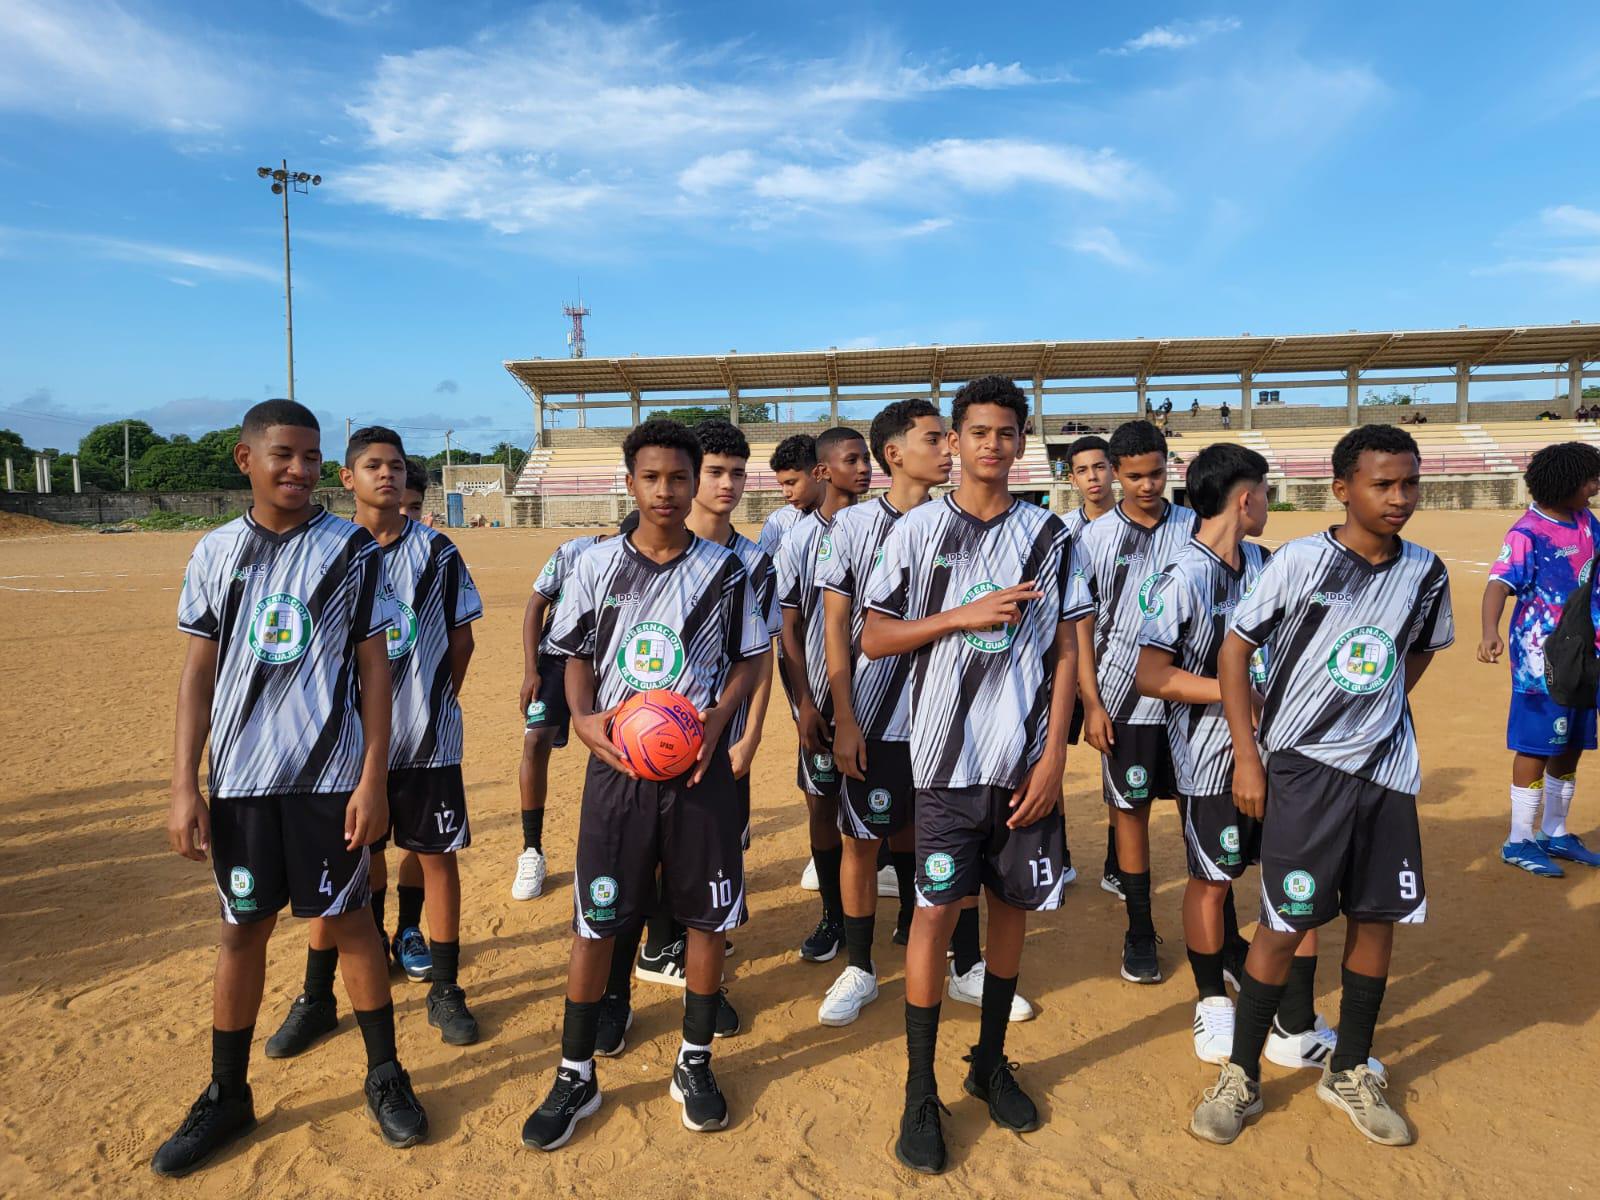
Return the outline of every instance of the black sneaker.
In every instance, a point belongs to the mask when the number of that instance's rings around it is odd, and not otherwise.
[[[597,1074],[592,1068],[588,1079],[583,1079],[575,1069],[558,1068],[555,1082],[545,1100],[527,1119],[522,1129],[522,1141],[527,1147],[552,1151],[566,1144],[572,1136],[578,1122],[598,1111],[601,1103]]]
[[[635,974],[638,979],[680,988],[685,988],[686,941],[681,938],[652,953],[648,947],[642,947],[635,966]]]
[[[479,1039],[479,1024],[466,1004],[465,991],[457,985],[436,983],[431,987],[426,1000],[428,1023],[441,1031],[442,1039],[446,1044],[461,1046],[473,1044]]]
[[[164,1142],[154,1155],[151,1164],[153,1172],[164,1177],[181,1177],[201,1167],[217,1152],[254,1129],[257,1123],[250,1088],[246,1085],[241,1095],[224,1097],[218,1084],[214,1080],[193,1104],[175,1133]]]
[[[1100,885],[1103,890],[1113,895],[1120,901],[1126,901],[1125,892],[1120,874],[1115,869],[1105,869]]]
[[[1223,973],[1225,982],[1237,992],[1241,987],[1244,974],[1244,967],[1250,946],[1250,942],[1241,938],[1232,944],[1224,947],[1223,954]]]
[[[726,988],[719,988],[719,1000],[714,1033],[715,1037],[724,1038],[736,1036],[741,1031],[741,1022],[737,1012],[728,1000]]]
[[[1021,1089],[1014,1076],[1017,1065],[1002,1059],[987,1071],[981,1070],[975,1045],[964,1060],[971,1064],[964,1086],[967,1093],[987,1103],[991,1119],[997,1124],[1018,1133],[1035,1131],[1040,1125],[1037,1107]]]
[[[914,1106],[909,1101],[902,1117],[900,1136],[895,1145],[895,1158],[908,1168],[924,1174],[938,1174],[944,1171],[946,1164],[946,1148],[942,1133],[940,1113],[950,1113],[935,1094],[930,1093]]]
[[[841,923],[832,920],[824,915],[812,932],[804,941],[800,949],[801,958],[807,961],[818,962],[826,962],[834,958],[842,945],[843,932]]]
[[[280,1028],[266,1041],[265,1057],[277,1059],[297,1056],[312,1046],[318,1040],[336,1029],[338,1021],[335,1001],[332,996],[322,999],[312,999],[302,992],[293,1002]]]
[[[1156,947],[1161,940],[1155,933],[1143,934],[1129,932],[1125,936],[1121,975],[1123,979],[1140,984],[1159,984],[1162,978]]]
[[[725,1129],[728,1123],[728,1109],[710,1067],[711,1055],[703,1050],[680,1055],[674,1071],[669,1090],[671,1097],[682,1105],[682,1124],[693,1132]]]
[[[617,1057],[626,1049],[625,1035],[633,1023],[633,1012],[628,1001],[620,995],[611,992],[601,998],[595,1048],[595,1054],[606,1057]]]
[[[393,1148],[407,1148],[422,1141],[428,1133],[428,1119],[412,1088],[408,1074],[392,1059],[369,1071],[364,1086],[367,1111],[377,1126],[384,1143]]]

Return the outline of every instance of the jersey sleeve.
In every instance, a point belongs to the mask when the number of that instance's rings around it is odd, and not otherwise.
[[[1063,591],[1061,619],[1066,620],[1080,618],[1093,612],[1095,605],[1095,594],[1092,584],[1092,562],[1083,545],[1081,538],[1074,538],[1070,544],[1067,569],[1067,581]]]
[[[357,551],[349,584],[353,593],[351,636],[354,642],[364,641],[383,632],[395,623],[398,614],[393,590],[387,577],[381,550],[376,541],[370,540]]]
[[[778,588],[776,568],[769,557],[763,555],[753,578],[757,598],[770,638],[780,636],[782,628],[782,618],[778,600]]]
[[[563,566],[564,546],[558,548],[549,558],[537,575],[533,586],[535,591],[553,602],[560,596],[564,575]]]
[[[912,565],[908,551],[908,520],[902,519],[894,524],[879,550],[880,557],[872,568],[865,584],[863,602],[865,607],[902,620],[907,618],[912,571]]]
[[[447,628],[454,629],[481,618],[484,612],[481,597],[466,565],[457,548],[451,545],[446,553],[444,589],[444,608]]]
[[[814,583],[816,587],[852,597],[859,582],[854,577],[852,562],[851,538],[847,522],[836,521],[831,530],[824,535],[829,539],[830,552],[826,558],[820,557],[814,575]]]
[[[219,640],[223,604],[211,578],[213,557],[210,546],[211,539],[202,538],[192,553],[182,581],[178,610],[178,626],[183,632],[211,640]]]
[[[594,580],[596,555],[584,555],[574,563],[561,591],[562,598],[546,638],[552,652],[569,657],[592,658],[595,650],[597,619]]]
[[[1423,600],[1420,619],[1408,647],[1408,653],[1430,653],[1442,650],[1454,643],[1453,611],[1451,604],[1448,576],[1442,565],[1438,577]]]
[[[1291,602],[1295,597],[1295,582],[1291,554],[1281,552],[1267,561],[1253,587],[1240,602],[1235,610],[1230,630],[1256,647],[1266,643],[1283,619]]]
[[[1513,527],[1507,534],[1495,561],[1490,568],[1490,579],[1500,581],[1515,594],[1522,595],[1535,585],[1536,579],[1536,560],[1532,539],[1524,530]]]
[[[730,662],[737,662],[756,657],[771,651],[771,628],[761,603],[754,580],[730,551],[733,564],[725,584],[725,602],[729,607],[727,618],[728,641],[727,652]]]
[[[803,539],[798,536],[784,537],[778,549],[775,561],[777,576],[778,604],[783,608],[798,608],[802,606],[800,582],[801,568],[798,549]]]
[[[1152,585],[1144,606],[1144,617],[1137,635],[1137,646],[1148,646],[1174,653],[1182,643],[1189,621],[1189,591],[1181,574],[1169,570],[1162,573]]]
[[[777,516],[783,510],[779,509],[769,516],[764,522],[757,538],[757,544],[769,557],[776,561],[780,546],[783,539]]]

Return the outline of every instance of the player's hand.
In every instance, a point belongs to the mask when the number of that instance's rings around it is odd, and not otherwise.
[[[957,629],[973,631],[996,629],[1006,625],[1014,625],[1020,621],[1022,605],[1029,601],[1041,598],[1043,593],[1037,590],[1034,581],[1026,581],[1007,588],[989,592],[970,602],[952,610]]]
[[[837,722],[834,734],[832,753],[836,764],[846,776],[864,781],[867,767],[867,756],[865,739],[858,725],[853,720]]]
[[[1065,760],[1063,755],[1046,753],[1029,770],[1010,800],[1011,815],[1007,818],[1007,828],[1014,829],[1030,826],[1056,809],[1061,803]]]
[[[537,671],[525,673],[519,693],[521,715],[526,719],[528,710],[540,688],[540,677]]]
[[[1108,712],[1104,707],[1098,705],[1086,710],[1083,731],[1083,736],[1088,743],[1103,755],[1111,755],[1115,742],[1114,727]]]
[[[724,705],[712,705],[699,713],[703,728],[702,745],[696,760],[696,766],[687,786],[693,787],[699,784],[703,778],[729,721],[734,713]]]
[[[729,748],[730,765],[735,779],[744,778],[749,772],[753,764],[754,757],[759,745],[759,730],[752,727],[748,729],[743,737]]]
[[[831,742],[826,722],[812,701],[802,701],[799,707],[799,714],[797,720],[797,728],[802,748],[809,754],[815,754],[831,752]]]
[[[170,848],[183,857],[196,861],[205,861],[210,847],[210,823],[208,806],[193,785],[182,789],[174,788],[169,807],[167,833]]]
[[[1496,633],[1481,640],[1477,649],[1477,658],[1479,662],[1492,664],[1498,663],[1505,650],[1505,643],[1497,631]]]
[[[1266,773],[1259,754],[1252,752],[1237,754],[1233,776],[1233,796],[1235,807],[1245,815],[1260,820],[1264,815],[1267,785]]]
[[[621,757],[610,740],[608,729],[610,721],[621,705],[615,705],[608,709],[580,716],[574,712],[571,716],[571,729],[590,750],[592,754],[614,770],[636,780],[640,778]]]
[[[347,804],[344,829],[347,849],[352,850],[371,844],[389,830],[389,807],[387,799],[387,781],[386,774],[381,780],[373,779],[364,773]]]

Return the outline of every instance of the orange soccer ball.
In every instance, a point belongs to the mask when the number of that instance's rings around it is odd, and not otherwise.
[[[654,689],[634,694],[621,704],[611,723],[611,740],[621,757],[641,778],[663,781],[682,775],[692,767],[703,745],[703,725],[694,706],[681,694],[665,689]]]

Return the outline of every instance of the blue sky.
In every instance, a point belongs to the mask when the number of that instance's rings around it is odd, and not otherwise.
[[[254,168],[283,158],[326,179],[312,196],[294,198],[298,394],[331,421],[388,419],[429,451],[449,424],[467,445],[529,440],[531,412],[501,360],[565,354],[562,304],[583,288],[591,354],[718,352],[1012,339],[1290,332],[1594,320],[1600,293],[1600,14],[1593,5],[1392,4],[684,5],[525,6],[473,0],[265,0],[253,4],[0,0],[0,420],[36,444],[71,445],[92,420],[139,414],[169,434],[230,424],[249,403],[284,390],[278,209]]]

